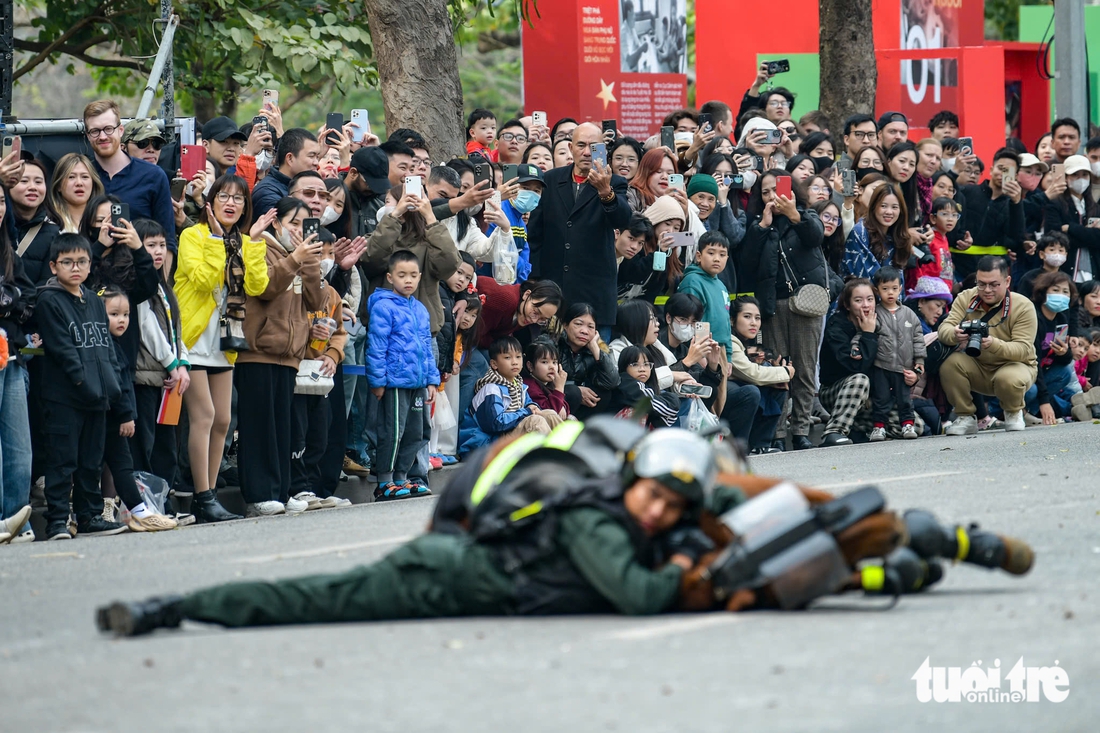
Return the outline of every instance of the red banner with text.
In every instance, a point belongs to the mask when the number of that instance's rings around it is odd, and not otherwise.
[[[686,106],[686,0],[557,0],[540,7],[541,17],[536,19],[534,28],[524,27],[523,47],[525,111],[545,110],[551,123],[562,117],[574,117],[580,121],[614,119],[621,133],[643,140],[657,132],[665,115]]]

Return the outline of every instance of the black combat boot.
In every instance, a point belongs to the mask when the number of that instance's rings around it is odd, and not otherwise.
[[[1024,542],[1014,538],[996,535],[979,529],[977,525],[948,527],[940,524],[933,514],[924,510],[909,510],[903,515],[909,534],[908,546],[924,559],[941,558],[966,562],[988,568],[1000,568],[1012,574],[1023,575],[1030,570],[1034,560],[1034,551]]]
[[[177,628],[182,621],[181,596],[164,596],[136,603],[123,603],[119,602],[97,609],[96,616],[97,626],[101,632],[112,633],[117,636],[136,636],[149,633],[158,628]]]
[[[197,492],[193,495],[191,508],[197,522],[218,522],[230,520],[242,519],[241,516],[228,511],[218,500],[214,489],[203,492]]]
[[[942,564],[937,560],[925,560],[908,547],[899,547],[884,559],[883,566],[870,565],[862,569],[861,576],[863,589],[870,594],[905,594],[921,592],[942,579],[943,575]]]

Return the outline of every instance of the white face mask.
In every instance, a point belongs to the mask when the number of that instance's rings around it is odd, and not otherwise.
[[[676,339],[682,343],[691,341],[694,335],[694,328],[690,325],[673,322],[670,326],[670,332]]]
[[[1090,185],[1090,180],[1086,178],[1083,178],[1072,181],[1070,185],[1073,191],[1078,194],[1084,194],[1088,189]]]
[[[320,222],[321,226],[326,226],[336,221],[340,216],[331,206],[327,206],[320,218]]]
[[[1051,253],[1044,256],[1044,262],[1051,267],[1061,267],[1067,260],[1067,255],[1059,253]]]
[[[294,246],[289,229],[283,229],[276,237],[287,253],[293,252]]]
[[[203,191],[203,195],[204,199],[209,198],[209,195],[215,181],[211,180],[205,186]]]
[[[322,277],[326,277],[332,269],[334,265],[334,259],[331,258],[327,259],[321,259],[321,273]]]
[[[952,171],[955,165],[956,159],[955,157],[946,158],[946,157],[941,160],[941,166],[944,171]]]
[[[384,206],[378,210],[376,218],[376,222],[379,223],[396,208],[392,206]]]
[[[274,159],[273,152],[267,150],[263,150],[255,156],[256,169],[262,171],[270,168]]]
[[[754,170],[747,170],[742,173],[744,181],[744,189],[746,190],[751,189],[757,180],[758,176],[757,172]]]
[[[1100,176],[1100,161],[1096,161],[1091,163],[1091,171],[1094,176]]]
[[[482,211],[485,205],[481,204],[475,204],[475,205],[468,207],[464,210],[466,214],[472,217],[476,215]]]

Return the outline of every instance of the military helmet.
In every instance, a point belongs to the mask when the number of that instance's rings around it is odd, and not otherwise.
[[[649,433],[635,444],[627,454],[624,466],[624,482],[627,487],[642,478],[654,479],[671,490],[683,496],[694,506],[703,506],[713,489],[716,480],[717,468],[714,451],[710,443],[695,433],[680,428],[666,428]]]

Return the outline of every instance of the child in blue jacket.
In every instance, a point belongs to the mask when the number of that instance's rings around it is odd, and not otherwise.
[[[475,395],[468,411],[462,418],[459,433],[459,456],[463,457],[501,437],[513,434],[538,433],[547,434],[562,421],[562,416],[551,410],[543,410],[530,397],[526,386],[520,377],[523,366],[522,348],[518,340],[509,336],[494,341],[489,348],[489,371],[475,384]]]
[[[425,406],[434,400],[435,389],[440,383],[440,375],[433,355],[429,313],[424,305],[412,297],[418,286],[421,275],[418,258],[409,250],[398,250],[389,259],[386,278],[393,290],[379,288],[370,296],[367,365],[367,377],[372,393],[380,402],[376,458],[379,484],[375,491],[375,500],[390,500],[430,494],[429,488],[422,480],[408,477],[417,455],[430,437],[429,415]]]

